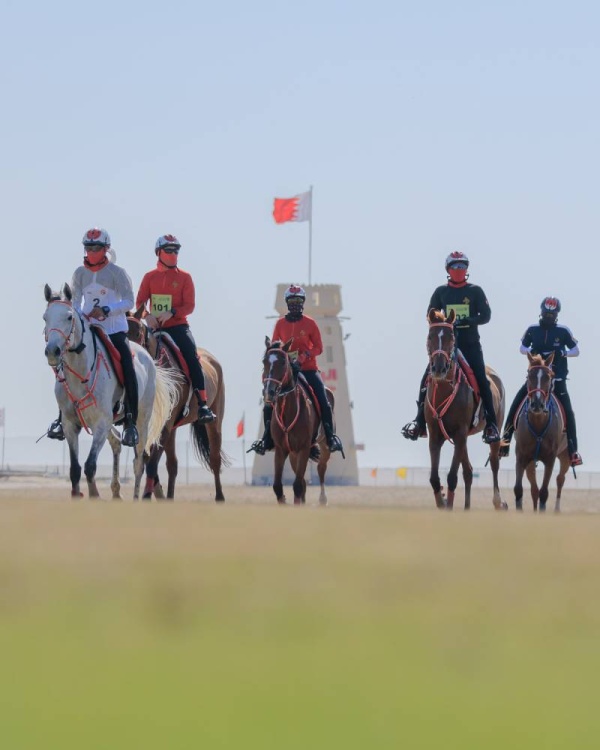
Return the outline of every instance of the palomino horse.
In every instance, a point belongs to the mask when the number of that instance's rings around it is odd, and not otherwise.
[[[298,373],[292,366],[288,352],[292,342],[271,341],[267,336],[265,342],[266,350],[263,359],[263,401],[273,406],[273,416],[271,420],[271,433],[275,447],[274,472],[273,489],[279,503],[285,503],[282,480],[284,464],[288,454],[295,477],[293,484],[294,503],[305,503],[306,489],[305,474],[314,438],[319,429],[318,443],[320,451],[317,467],[320,484],[319,504],[327,505],[325,489],[325,476],[330,454],[323,431],[319,428],[320,417],[306,387],[299,382]],[[330,390],[326,389],[328,399],[333,411],[334,397]]]
[[[63,428],[70,452],[70,475],[73,497],[81,497],[80,485],[81,469],[78,458],[79,448],[79,434],[82,428],[93,435],[92,445],[84,466],[90,499],[99,497],[95,479],[98,456],[107,438],[113,451],[113,469],[111,487],[114,499],[120,499],[119,460],[121,449],[119,434],[112,423],[123,418],[122,405],[124,390],[117,380],[110,358],[103,343],[86,323],[84,316],[73,308],[71,290],[68,284],[63,285],[63,295],[54,293],[46,283],[44,296],[48,304],[44,314],[46,347],[45,355],[56,376],[55,394],[62,416]],[[159,439],[164,422],[168,419],[176,399],[176,382],[170,372],[156,368],[151,356],[140,347],[133,344],[134,366],[138,382],[139,400],[138,429],[140,441],[135,449],[134,468],[134,499],[138,499],[143,467],[143,452]]]
[[[431,309],[428,314],[429,328],[427,347],[429,358],[429,374],[425,406],[425,416],[428,428],[431,465],[430,481],[438,508],[452,508],[458,479],[458,467],[462,464],[465,493],[465,509],[469,509],[473,472],[467,449],[467,437],[483,430],[486,422],[482,419],[474,424],[477,405],[473,390],[457,360],[454,329],[455,311],[451,311],[447,319],[442,312]],[[507,509],[508,505],[501,500],[498,478],[500,442],[491,444],[489,459],[493,476],[493,504],[496,509]],[[504,412],[504,387],[498,375],[490,368],[486,367],[498,422],[502,423]],[[450,469],[447,477],[448,493],[444,496],[439,477],[439,465],[441,449],[446,440],[454,444],[454,451]]]
[[[166,454],[168,478],[167,499],[174,499],[178,462],[176,452],[176,428],[190,423],[193,446],[198,458],[213,473],[215,485],[215,501],[224,501],[220,475],[222,465],[229,466],[229,459],[222,450],[222,425],[225,403],[225,389],[222,369],[217,359],[205,349],[198,349],[204,371],[208,403],[217,418],[211,423],[201,424],[197,422],[198,402],[192,391],[191,384],[185,375],[173,351],[161,338],[168,333],[168,329],[154,333],[142,322],[143,306],[132,315],[128,316],[129,329],[128,333],[129,339],[143,346],[160,365],[176,374],[178,381],[176,403],[170,417],[164,426],[159,444],[153,446],[146,468],[147,479],[143,499],[151,499],[153,492],[157,499],[164,499],[164,493],[158,477],[158,466],[163,450]]]
[[[517,510],[522,510],[523,485],[522,480],[525,471],[530,484],[534,510],[538,510],[538,499],[540,511],[545,511],[551,477],[557,456],[560,463],[559,472],[557,476],[557,491],[555,511],[560,511],[560,501],[562,489],[570,463],[567,440],[562,412],[556,398],[552,393],[553,383],[553,373],[551,367],[554,357],[554,351],[545,360],[542,355],[532,355],[528,353],[529,365],[527,376],[527,396],[515,419],[516,426],[515,431],[516,481],[514,489]],[[545,465],[541,487],[538,489],[536,478],[536,465],[539,460]]]

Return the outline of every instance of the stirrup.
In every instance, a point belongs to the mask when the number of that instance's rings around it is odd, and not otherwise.
[[[206,404],[204,404],[199,406],[198,411],[198,415],[197,420],[200,424],[204,424],[212,422],[216,419],[216,415],[212,411]]]
[[[415,420],[408,423],[403,427],[401,431],[403,436],[407,439],[415,441],[419,439],[419,437],[425,437],[427,433],[426,431],[426,427],[422,426]]]
[[[581,456],[577,450],[570,455],[570,465],[573,466],[577,466],[582,465],[583,461]]]
[[[501,441],[501,437],[498,429],[495,424],[488,424],[484,429],[482,439],[485,443],[489,444]]]
[[[64,433],[60,419],[55,419],[51,424],[48,429],[46,434],[48,438],[52,439],[61,440],[61,441],[65,439]]]
[[[248,453],[254,451],[259,455],[264,456],[266,452],[266,447],[265,449],[264,441],[261,439],[252,443],[251,447],[245,452]]]
[[[124,427],[121,442],[123,446],[130,447],[135,447],[139,442],[139,435],[136,427],[133,423],[128,426]]]

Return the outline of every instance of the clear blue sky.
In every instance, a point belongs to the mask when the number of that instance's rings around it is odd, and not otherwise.
[[[40,435],[54,415],[53,378],[43,356],[43,286],[68,281],[82,257],[80,238],[87,227],[98,224],[110,231],[119,260],[137,285],[154,263],[155,237],[173,231],[183,243],[180,265],[195,275],[198,305],[190,323],[198,341],[222,359],[228,388],[225,438],[234,440],[236,423],[245,410],[249,438],[258,431],[261,359],[264,335],[271,332],[275,287],[278,282],[307,282],[307,224],[274,225],[271,215],[272,197],[293,195],[314,185],[313,283],[341,283],[346,322],[349,380],[357,441],[367,443],[359,462],[368,466],[426,465],[427,442],[409,443],[400,436],[400,425],[412,418],[419,379],[425,365],[426,306],[434,287],[445,280],[443,261],[449,250],[462,249],[472,257],[471,280],[485,288],[493,311],[492,322],[481,330],[486,359],[504,378],[510,398],[525,377],[526,361],[517,350],[526,326],[536,321],[540,301],[547,293],[561,297],[562,318],[580,341],[582,357],[571,361],[571,388],[586,469],[600,469],[594,412],[600,361],[596,352],[598,268],[600,6],[594,2],[380,2],[160,2],[5,2],[1,9],[0,211],[4,241],[5,360],[0,375],[0,404],[7,408],[7,436]],[[18,459],[32,463],[60,447],[31,441],[31,449]],[[477,438],[472,445],[473,462],[482,465],[486,453]]]

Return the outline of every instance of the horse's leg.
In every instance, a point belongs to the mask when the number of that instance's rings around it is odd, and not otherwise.
[[[95,480],[95,476],[97,468],[97,459],[111,429],[113,425],[106,422],[100,421],[94,427],[92,444],[87,458],[84,465],[84,471],[88,485],[88,493],[90,498],[96,498],[100,497]]]
[[[328,463],[331,453],[324,443],[320,445],[321,454],[317,465],[317,469],[320,482],[320,488],[319,505],[327,505],[327,498],[325,490],[325,477]]]
[[[207,425],[207,431],[209,442],[209,464],[214,477],[215,489],[215,501],[220,502],[225,500],[222,488],[220,475],[222,459],[221,453],[222,443],[222,439],[221,428],[216,419],[215,421]]]
[[[161,437],[161,444],[152,446],[145,468],[146,474],[146,481],[142,496],[142,500],[151,500],[153,492],[158,499],[163,489],[159,489],[157,469],[159,461],[163,451],[162,442],[162,434]]]
[[[300,451],[290,453],[290,463],[295,474],[295,478],[293,483],[294,497],[294,503],[297,504],[305,503],[306,489],[306,484],[305,475],[310,453],[310,446]]]
[[[446,504],[439,477],[439,466],[441,451],[444,439],[441,435],[437,438],[432,434],[433,430],[428,425],[429,439],[429,446],[431,466],[430,477],[430,483],[434,492],[435,501],[438,508],[445,508]]]
[[[544,466],[543,480],[540,489],[540,494],[539,498],[540,502],[540,511],[542,512],[546,510],[546,505],[549,493],[549,485],[554,467],[555,461],[555,456],[552,456]]]
[[[178,471],[178,462],[176,450],[176,430],[172,430],[165,443],[164,447],[166,458],[166,464],[168,476],[167,499],[174,499],[175,488]]]
[[[462,460],[462,471],[465,490],[465,510],[469,510],[471,506],[471,492],[473,476],[473,469],[468,454],[467,443],[465,443]]]
[[[493,505],[496,510],[508,510],[508,504],[502,501],[499,485],[499,481],[498,477],[500,464],[500,458],[499,454],[500,448],[500,442],[490,444],[490,448],[489,459],[493,477]]]
[[[525,471],[525,467],[522,462],[517,456],[515,467],[515,473],[516,475],[514,489],[516,510],[522,511],[523,507],[522,505],[523,491],[523,475]]]
[[[111,484],[112,496],[112,500],[121,500],[119,470],[120,464],[120,458],[122,447],[120,437],[117,431],[112,426],[108,434],[108,440],[113,453],[113,468]]]
[[[533,503],[534,511],[537,511],[538,507],[539,493],[539,489],[537,483],[536,466],[534,461],[530,461],[525,469],[526,473],[530,486],[530,491]]]
[[[285,502],[285,494],[284,496],[282,481],[283,469],[287,454],[281,446],[277,445],[275,448],[274,467],[274,471],[273,490],[279,503],[284,504]]]
[[[80,489],[81,467],[78,457],[79,453],[78,436],[81,428],[77,427],[67,420],[63,420],[63,429],[69,449],[70,464],[71,496],[73,498],[79,498],[84,496]]]
[[[557,482],[557,493],[554,511],[557,512],[561,512],[560,503],[562,490],[570,464],[568,453],[569,452],[565,451],[559,455],[559,460],[560,464],[556,482]]]
[[[135,500],[139,499],[141,482],[144,471],[144,448],[140,440],[140,443],[134,447],[133,471],[134,473],[134,490],[133,499]]]
[[[447,477],[448,491],[446,501],[446,508],[453,509],[454,498],[458,480],[458,469],[462,461],[463,454],[466,449],[466,435],[460,433],[454,436],[454,450],[450,468]]]

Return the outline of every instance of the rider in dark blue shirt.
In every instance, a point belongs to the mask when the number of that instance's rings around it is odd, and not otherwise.
[[[566,429],[571,465],[577,466],[583,463],[578,450],[575,418],[567,388],[568,367],[567,358],[579,356],[579,347],[569,328],[556,322],[561,308],[561,302],[556,297],[547,297],[542,301],[539,323],[528,328],[523,336],[520,349],[521,353],[541,354],[545,359],[554,351],[552,368],[554,375],[554,393],[563,405],[566,418]],[[517,410],[527,396],[527,387],[525,383],[516,395],[506,418],[500,455],[507,456],[509,452],[509,446],[514,430],[514,421]]]
[[[478,286],[467,282],[469,261],[467,255],[459,251],[455,251],[446,258],[446,270],[448,274],[448,283],[435,289],[429,304],[428,311],[432,308],[443,311],[447,316],[453,308],[456,314],[455,332],[457,348],[462,352],[472,369],[478,383],[485,414],[486,424],[482,438],[487,443],[498,442],[500,438],[490,386],[486,373],[478,326],[487,324],[491,317],[491,310],[484,291]],[[415,440],[426,435],[424,405],[429,367],[427,367],[421,382],[417,404],[418,410],[415,420],[402,427],[402,435],[408,439]]]

